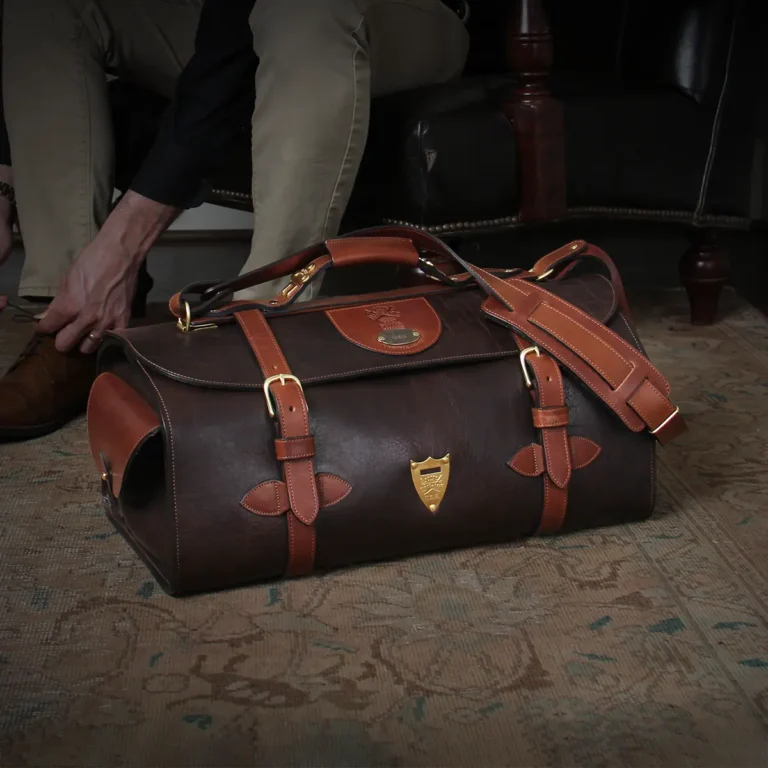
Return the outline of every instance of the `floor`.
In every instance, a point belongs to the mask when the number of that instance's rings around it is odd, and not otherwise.
[[[762,767],[768,765],[768,362],[768,319],[728,290],[719,324],[702,329],[689,326],[682,291],[651,292],[637,284],[631,299],[649,355],[669,378],[691,431],[660,453],[658,510],[650,522],[492,548],[451,553],[185,599],[167,597],[107,521],[99,504],[98,477],[89,458],[83,419],[48,438],[0,447],[0,765],[11,766],[516,766]],[[0,369],[10,362],[30,330],[0,314]]]

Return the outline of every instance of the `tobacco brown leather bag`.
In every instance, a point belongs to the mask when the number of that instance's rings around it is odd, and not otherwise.
[[[669,399],[669,384],[647,359],[633,326],[618,272],[602,250],[579,240],[549,254],[528,271],[488,271],[467,264],[440,241],[416,229],[391,227],[367,230],[323,243],[223,285],[194,285],[172,299],[171,310],[179,322],[112,332],[99,351],[99,374],[90,396],[88,422],[91,451],[102,478],[106,513],[168,592],[175,594],[228,587],[437,550],[498,543],[533,534],[547,534],[645,519],[655,507],[655,443],[666,443],[686,429],[678,410]],[[422,270],[433,282],[387,293],[295,303],[310,282],[331,268],[384,262]],[[231,301],[237,290],[293,273],[290,283],[275,299],[261,302]],[[453,275],[435,264],[453,264]],[[579,264],[600,269],[573,270]]]

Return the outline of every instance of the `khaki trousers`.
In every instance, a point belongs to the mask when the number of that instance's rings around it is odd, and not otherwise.
[[[257,98],[253,115],[253,174],[254,228],[251,253],[242,271],[249,271],[337,233],[366,143],[370,97],[455,78],[462,70],[467,52],[467,34],[459,19],[438,0],[257,0],[251,19],[255,51],[261,60],[256,76]],[[202,0],[5,0],[3,35],[3,94],[26,257],[19,294],[52,297],[72,260],[92,240],[108,215],[113,195],[113,147],[106,72],[111,71],[170,97],[178,75],[191,55]],[[261,297],[276,292],[273,284],[239,295]]]

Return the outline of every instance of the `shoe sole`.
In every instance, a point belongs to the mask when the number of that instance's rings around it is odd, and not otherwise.
[[[0,427],[0,442],[20,441],[42,437],[54,433],[85,412],[78,409],[78,411],[52,422],[41,425],[37,425],[25,427],[14,427],[8,428]]]

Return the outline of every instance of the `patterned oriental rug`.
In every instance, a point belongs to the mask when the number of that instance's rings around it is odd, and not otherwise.
[[[683,294],[670,292],[632,300],[649,354],[670,379],[691,431],[660,454],[658,513],[647,523],[513,545],[439,555],[189,599],[167,598],[106,519],[99,505],[98,479],[88,455],[84,420],[38,441],[0,446],[0,766],[16,766],[334,766],[580,766],[731,767],[768,766],[768,320],[732,294],[727,297],[724,318],[714,327],[696,328],[688,324]],[[0,316],[0,367],[9,364],[31,328],[13,321],[10,308]]]

